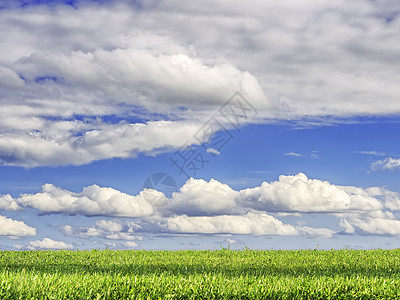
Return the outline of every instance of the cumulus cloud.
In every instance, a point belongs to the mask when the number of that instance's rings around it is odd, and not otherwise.
[[[12,197],[12,196],[8,194],[6,195],[0,195],[0,210],[14,210],[14,211],[22,209]]]
[[[142,238],[134,234],[136,230],[141,228],[141,226],[133,222],[122,222],[118,220],[106,221],[108,220],[102,220],[95,222],[94,226],[86,227],[78,227],[67,225],[62,225],[61,230],[65,235],[70,236],[82,238],[102,238],[110,240],[141,240]]]
[[[93,216],[126,217],[138,218],[133,222],[114,220],[99,220],[91,226],[78,226],[64,225],[60,229],[67,236],[83,238],[98,238],[110,240],[121,240],[130,241],[143,239],[137,233],[232,234],[270,235],[301,235],[322,238],[332,237],[336,232],[328,228],[320,228],[308,227],[305,223],[298,226],[287,224],[278,219],[294,216],[300,216],[304,213],[323,213],[338,217],[339,226],[344,227],[344,232],[350,234],[361,232],[375,234],[395,234],[393,230],[385,230],[397,222],[395,212],[400,210],[400,194],[383,187],[362,188],[354,186],[341,186],[317,179],[309,179],[303,172],[296,175],[281,175],[278,181],[264,182],[259,186],[236,191],[229,186],[214,179],[208,180],[190,178],[175,194],[167,206],[153,207],[146,199],[146,189],[135,195],[129,195],[111,188],[106,188],[95,185],[85,187],[82,192],[76,193],[56,187],[51,184],[44,185],[42,192],[34,194],[23,194],[14,201],[18,206],[34,208],[41,212]],[[11,197],[6,197],[7,203],[13,203]],[[162,193],[154,190],[153,193],[160,193],[160,197],[165,197]],[[17,221],[7,220],[10,224]]]
[[[70,250],[74,248],[72,244],[66,243],[62,241],[56,241],[49,238],[43,238],[45,239],[41,240],[32,241],[27,244],[27,248],[32,250],[41,249],[59,250],[63,249],[66,250]]]
[[[383,206],[377,199],[360,189],[333,185],[329,182],[316,179],[308,179],[305,174],[300,173],[293,176],[279,176],[279,181],[269,183],[264,181],[260,187],[244,189],[239,192],[238,199],[242,206],[249,206],[257,209],[275,212],[328,212],[382,210]]]
[[[90,226],[83,227],[67,225],[61,226],[61,231],[68,236],[84,238],[102,238],[110,240],[141,240],[137,233],[161,232],[184,233],[276,235],[303,235],[324,238],[333,236],[335,231],[325,228],[314,228],[306,226],[295,226],[284,223],[275,217],[301,216],[301,213],[324,213],[336,216],[340,219],[339,225],[345,228],[345,233],[356,233],[356,228],[362,228],[360,220],[372,220],[378,224],[380,219],[396,220],[395,212],[400,210],[400,194],[382,187],[361,188],[354,186],[340,186],[316,179],[309,179],[303,172],[296,175],[280,176],[278,181],[264,182],[259,186],[237,191],[213,178],[209,181],[190,178],[180,189],[173,194],[173,198],[167,206],[153,208],[146,198],[146,190],[141,191],[138,195],[129,195],[111,188],[105,188],[94,185],[84,188],[81,193],[75,193],[47,184],[43,186],[42,192],[35,194],[23,194],[15,201],[21,206],[34,208],[42,212],[92,216],[130,217],[137,218],[138,222],[114,221],[101,220]],[[162,193],[154,190],[153,193],[160,193],[160,197],[165,197]]]
[[[259,235],[298,235],[303,234],[313,236],[321,234],[326,237],[331,237],[335,232],[328,229],[314,229],[306,227],[295,227],[289,224],[285,224],[281,221],[268,214],[254,211],[251,211],[244,215],[231,215],[191,217],[184,215],[172,217],[167,220],[167,229],[172,232],[187,233],[218,234],[236,234]]]
[[[340,220],[339,225],[345,228],[345,233],[368,232],[375,234],[393,234],[393,230],[386,232],[383,224],[396,224],[397,220],[393,212],[400,209],[400,194],[381,187],[362,188],[354,186],[340,186],[316,179],[309,179],[303,172],[296,175],[280,176],[278,181],[264,182],[258,187],[235,191],[228,186],[213,179],[208,182],[203,180],[190,179],[174,196],[174,201],[163,212],[167,217],[164,227],[166,231],[184,233],[229,234],[280,235],[302,235],[323,238],[331,238],[336,232],[327,228],[315,228],[307,226],[294,226],[283,222],[268,214],[270,212],[282,217],[289,215],[299,216],[299,213],[325,213],[337,216]]]
[[[18,203],[25,207],[35,208],[41,211],[49,213],[81,214],[88,216],[96,216],[101,215],[121,217],[139,217],[152,215],[154,211],[150,203],[147,202],[142,195],[132,196],[121,192],[111,188],[106,188],[95,185],[85,187],[81,193],[74,193],[57,187],[51,184],[45,184],[42,188],[42,192],[35,194],[24,194],[17,199]]]
[[[169,212],[193,215],[228,214],[237,211],[237,204],[235,200],[235,195],[238,193],[232,189],[227,185],[219,182],[219,181],[212,179],[208,182],[202,179],[195,179],[191,178],[180,188],[179,192],[175,193],[171,204],[166,208]]]
[[[8,236],[14,238],[24,236],[35,236],[37,233],[36,228],[31,227],[24,223],[25,222],[13,220],[0,215],[0,236]]]
[[[350,234],[359,233],[357,234],[387,235],[400,236],[400,220],[396,219],[395,216],[390,213],[385,214],[372,215],[368,214],[363,214],[344,216],[340,219],[339,225],[344,228],[344,233]]]
[[[400,169],[400,159],[396,158],[389,157],[382,160],[379,160],[371,164],[371,169],[375,171],[392,171]]]
[[[383,187],[372,187],[364,189],[362,188],[351,186],[341,186],[342,189],[351,194],[355,194],[359,195],[363,197],[372,197],[380,202],[386,210],[393,211],[400,210],[400,194]],[[375,213],[379,210],[373,211],[373,209],[370,213]]]

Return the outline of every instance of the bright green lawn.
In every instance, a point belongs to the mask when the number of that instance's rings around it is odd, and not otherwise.
[[[131,251],[94,250],[90,251],[24,251],[18,252],[6,251],[0,252],[0,299],[30,298],[51,299],[87,299],[121,298],[126,299],[166,299],[170,298],[185,299],[208,299],[219,298],[264,299],[268,298],[279,299],[365,299],[400,298],[400,250],[384,250],[362,251],[350,250],[328,251],[305,250],[299,251],[257,251],[253,250],[237,251],[224,250],[212,251]]]

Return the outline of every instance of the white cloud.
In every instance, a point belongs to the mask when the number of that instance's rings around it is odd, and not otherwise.
[[[7,165],[24,166],[31,167],[43,165],[82,165],[98,160],[118,157],[122,158],[135,157],[140,153],[153,154],[179,148],[186,142],[197,143],[192,135],[200,128],[200,124],[191,122],[156,121],[144,123],[126,124],[98,124],[92,126],[79,121],[73,122],[43,123],[37,129],[22,133],[7,134],[0,136],[0,163]]]
[[[305,174],[301,173],[293,176],[279,176],[279,181],[269,183],[264,181],[260,187],[244,189],[240,191],[237,201],[243,206],[247,207],[249,206],[259,210],[278,212],[329,212],[375,210],[379,210],[384,207],[378,200],[365,193],[362,189],[350,191],[344,187],[334,185],[328,182],[315,179],[308,179]]]
[[[347,116],[361,114],[395,114],[400,112],[398,97],[400,93],[398,68],[392,62],[397,61],[400,47],[397,38],[400,26],[397,15],[400,9],[396,1],[323,1],[304,3],[287,0],[276,2],[251,0],[245,6],[241,1],[215,2],[207,0],[193,2],[184,7],[177,1],[143,4],[140,10],[128,1],[110,3],[106,5],[79,3],[77,9],[64,5],[54,5],[51,9],[45,5],[0,10],[0,31],[5,33],[0,41],[0,94],[3,109],[0,113],[0,164],[26,166],[85,164],[97,160],[115,157],[134,157],[139,153],[149,154],[175,149],[181,145],[182,140],[192,142],[192,123],[184,120],[200,119],[216,109],[238,90],[258,109],[260,118],[273,116],[286,119],[301,116]],[[92,117],[111,115],[128,122],[124,124],[104,124]],[[129,124],[129,116],[141,118],[143,123]],[[203,29],[214,28],[212,33]]]
[[[284,154],[286,156],[288,156],[301,157],[304,155],[297,153],[293,152],[289,152]]]
[[[298,235],[303,234],[311,236],[322,235],[325,237],[331,237],[335,232],[328,229],[314,229],[307,227],[297,227],[287,224],[265,213],[251,211],[244,215],[231,215],[191,217],[184,215],[172,217],[167,220],[167,229],[172,232],[185,233],[219,234],[276,235]]]
[[[123,244],[125,247],[131,248],[135,248],[139,246],[137,243],[130,241],[126,242]]]
[[[345,233],[351,234],[356,233],[362,234],[383,235],[389,235],[400,236],[400,220],[395,219],[387,215],[376,216],[366,215],[352,215],[350,216],[343,216],[339,224],[341,226],[345,229]]]
[[[45,239],[41,240],[32,241],[27,244],[27,248],[32,250],[39,249],[49,249],[58,250],[62,249],[69,250],[74,248],[73,245],[66,243],[62,241],[56,241],[49,238],[43,238]]]
[[[389,189],[376,187],[370,187],[372,188],[367,188],[365,191],[370,195],[378,199],[383,203],[384,203],[385,207],[391,211],[393,211],[400,210],[400,194],[396,192],[388,190]]]
[[[174,213],[178,213],[190,215],[201,215],[224,214],[228,214],[237,211],[237,204],[235,200],[236,191],[232,190],[228,185],[220,183],[219,181],[212,179],[208,182],[204,180],[191,178],[180,188],[179,192],[175,193],[171,204],[164,209]]]
[[[20,221],[13,220],[0,215],[0,236],[18,237],[23,236],[35,236],[37,233],[36,228],[31,227],[25,224],[24,222]]]
[[[111,188],[103,188],[96,185],[85,187],[82,192],[76,193],[62,189],[50,184],[44,185],[42,192],[35,194],[24,194],[14,201],[24,207],[30,207],[46,213],[82,214],[88,216],[106,216],[140,218],[133,222],[110,220],[100,220],[89,226],[84,227],[65,225],[60,230],[67,236],[83,238],[98,238],[110,240],[141,240],[137,233],[143,233],[218,234],[285,235],[302,235],[319,238],[330,238],[336,232],[327,228],[314,228],[300,222],[298,226],[287,224],[273,216],[282,217],[301,216],[301,213],[319,213],[332,215],[340,219],[339,225],[343,227],[346,233],[397,234],[395,229],[389,229],[389,225],[397,224],[396,211],[400,210],[400,194],[382,187],[361,188],[354,186],[340,186],[316,179],[309,179],[303,172],[296,175],[280,176],[278,181],[264,182],[259,186],[237,191],[213,178],[209,181],[191,178],[175,193],[171,203],[164,207],[153,208],[144,195],[144,190],[137,195],[129,195]],[[7,219],[7,223],[27,226],[24,223]],[[33,229],[28,227],[31,234],[37,232]],[[7,206],[11,199],[7,197]]]
[[[22,209],[12,197],[12,196],[8,194],[6,195],[0,195],[0,210],[14,210],[14,211]]]
[[[173,232],[188,233],[218,234],[222,233],[237,234],[270,235],[296,235],[297,233],[295,227],[285,224],[271,216],[263,213],[250,212],[243,216],[227,215],[209,217],[204,216],[198,217],[189,217],[185,215],[177,216],[168,219],[167,226],[168,230]]]
[[[207,153],[213,154],[215,157],[215,155],[219,155],[221,154],[220,151],[217,150],[213,148],[208,148],[206,149]]]
[[[27,79],[31,80],[51,74],[63,79],[66,83],[89,90],[93,89],[103,93],[105,97],[114,99],[119,102],[123,101],[132,104],[143,106],[151,110],[160,112],[181,106],[188,106],[192,108],[200,108],[205,105],[222,105],[233,94],[239,89],[244,94],[260,103],[266,100],[262,90],[254,76],[246,72],[242,72],[230,64],[205,65],[201,60],[182,53],[168,54],[154,54],[147,50],[135,49],[117,49],[109,51],[103,49],[87,53],[80,51],[54,55],[32,54],[19,60],[18,69]]]
[[[89,216],[103,215],[107,216],[130,217],[138,217],[153,215],[153,207],[146,201],[142,195],[132,196],[121,192],[111,188],[106,188],[95,185],[85,187],[81,193],[75,193],[56,187],[51,184],[45,184],[42,189],[42,192],[35,194],[24,194],[16,200],[22,205],[26,207],[31,207],[45,212],[52,213],[81,214]]]
[[[389,2],[358,0],[351,3],[340,1],[298,2],[291,0],[277,2],[265,1],[248,1],[245,6],[241,1],[222,2],[216,3],[210,1],[202,2],[193,1],[191,5],[183,8],[176,1],[161,4],[157,13],[164,32],[169,32],[170,36],[194,42],[204,55],[222,53],[236,63],[257,76],[261,85],[271,94],[276,96],[276,106],[288,113],[309,115],[322,114],[335,114],[346,115],[354,113],[386,113],[399,112],[400,105],[396,102],[399,89],[396,83],[399,75],[398,70],[390,62],[397,58],[399,45],[395,37],[400,25],[396,14],[399,10],[399,4],[394,1]],[[148,21],[145,27],[160,31],[159,25]],[[192,30],[180,30],[181,21]],[[204,32],[203,28],[216,28],[213,32]],[[390,15],[396,17],[389,23],[386,18]],[[229,39],[221,39],[220,36],[229,36]],[[385,105],[379,105],[379,100],[384,101]]]
[[[53,8],[51,12],[44,7],[30,7],[23,10],[12,10],[0,11],[0,29],[9,34],[4,45],[16,51],[0,51],[0,85],[8,86],[8,90],[0,91],[2,99],[2,110],[0,114],[0,128],[2,132],[0,139],[0,164],[30,167],[46,165],[79,165],[98,160],[119,157],[134,157],[140,153],[153,154],[177,149],[186,142],[195,143],[193,136],[209,113],[223,104],[234,92],[239,91],[262,106],[270,106],[254,76],[238,69],[229,61],[210,63],[204,62],[189,45],[182,45],[169,37],[137,27],[135,11],[122,5],[112,5],[94,10],[85,6],[77,11],[61,6]],[[121,120],[137,117],[144,121],[134,124],[124,122],[117,124],[105,124],[93,117],[101,117],[112,114]],[[99,20],[105,17],[113,22],[112,28],[106,27]],[[30,37],[41,33],[44,40],[40,43]],[[75,120],[76,115],[86,117],[85,121]],[[52,42],[58,38],[57,46]],[[154,118],[154,113],[162,114]]]
[[[354,151],[354,153],[362,154],[366,155],[379,156],[383,156],[386,154],[382,152],[372,151]]]
[[[296,227],[297,231],[298,229],[299,235],[303,235],[311,237],[320,238],[332,238],[336,233],[336,232],[330,229],[326,228],[314,228],[306,226],[300,226]]]
[[[371,164],[371,169],[375,171],[381,171],[379,170],[386,171],[392,171],[400,169],[400,159],[396,158],[389,157],[382,160],[379,160]]]
[[[109,221],[105,220],[101,220],[96,222],[93,226],[87,227],[76,227],[68,225],[62,225],[61,230],[65,235],[70,236],[82,238],[102,238],[110,240],[139,240],[143,239],[139,236],[134,235],[135,231],[141,228],[141,226],[132,222],[122,222],[117,220]]]

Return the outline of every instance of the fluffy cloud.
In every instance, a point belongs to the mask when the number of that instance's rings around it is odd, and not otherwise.
[[[297,228],[289,224],[285,224],[281,221],[265,213],[256,212],[251,211],[244,215],[226,215],[207,217],[208,216],[196,217],[189,217],[185,215],[172,217],[167,220],[167,229],[172,232],[187,233],[218,234],[230,234],[265,235],[298,235],[303,234],[313,236],[318,236],[331,237],[335,232],[328,229],[316,229],[305,227],[303,228],[299,227]]]
[[[348,234],[352,234],[357,233],[362,234],[383,235],[387,235],[400,236],[400,220],[396,219],[394,215],[390,213],[382,214],[375,215],[365,214],[343,216],[340,221],[339,225],[344,228],[344,232]]]
[[[255,77],[247,72],[239,70],[230,61],[209,63],[196,56],[192,48],[187,45],[182,46],[169,37],[138,28],[131,21],[135,19],[136,10],[120,5],[113,5],[93,10],[87,6],[77,10],[62,6],[53,7],[51,13],[45,6],[29,7],[24,10],[7,10],[0,22],[0,28],[11,35],[5,44],[16,51],[0,52],[0,78],[2,105],[0,128],[2,132],[0,139],[0,164],[32,167],[46,165],[81,165],[97,160],[119,157],[134,157],[139,153],[153,154],[178,148],[186,142],[195,143],[193,135],[205,121],[204,117],[227,101],[234,92],[239,91],[263,107],[270,106]],[[106,16],[114,21],[115,28],[104,28],[99,20]],[[43,31],[44,40],[40,44],[28,37]],[[116,123],[104,123],[101,118],[113,115]],[[98,26],[86,26],[90,18]],[[142,121],[130,124],[132,118]],[[100,30],[102,38],[95,38]],[[52,42],[58,40],[57,46]]]
[[[241,68],[248,70],[257,77],[261,85],[270,94],[275,96],[275,106],[284,113],[290,114],[321,115],[331,114],[345,115],[363,113],[388,113],[399,112],[400,107],[397,98],[400,89],[396,83],[399,75],[397,68],[389,62],[397,60],[399,44],[395,38],[400,25],[398,20],[399,4],[393,0],[388,2],[360,0],[349,3],[345,1],[298,2],[291,0],[277,2],[265,1],[248,1],[245,6],[241,1],[222,2],[216,3],[209,1],[193,1],[190,5],[183,7],[176,1],[163,2],[146,11],[140,18],[149,18],[156,10],[159,23],[155,24],[148,20],[143,22],[145,27],[153,31],[167,33],[173,38],[193,42],[203,56],[210,56],[220,53],[231,60]],[[190,30],[180,30],[183,22]],[[211,32],[205,32],[202,28],[216,28]],[[385,105],[380,105],[379,100],[384,101]],[[230,39],[221,39],[222,35]]]
[[[37,130],[32,130],[19,134],[7,134],[0,136],[0,163],[7,165],[24,166],[31,167],[43,165],[81,165],[97,160],[118,157],[122,158],[135,157],[140,153],[153,154],[181,147],[185,143],[200,143],[193,138],[193,134],[200,128],[200,123],[186,122],[158,121],[130,124],[101,124],[90,125],[78,122],[60,122],[51,124],[45,123],[40,125]],[[50,125],[45,129],[46,124]]]
[[[22,209],[12,197],[12,196],[8,194],[6,195],[1,195],[0,198],[0,210],[18,210]]]
[[[199,108],[212,105],[221,105],[233,94],[238,90],[258,104],[268,103],[255,77],[246,72],[242,72],[228,63],[209,66],[203,64],[201,60],[181,53],[156,55],[150,52],[139,49],[118,49],[112,51],[102,50],[86,53],[81,51],[69,53],[65,55],[59,54],[49,55],[33,54],[18,61],[19,71],[28,80],[33,81],[38,78],[61,78],[67,84],[102,93],[103,97],[111,98],[115,101],[142,106],[150,110],[160,112],[181,106],[188,106],[192,108]]]
[[[359,188],[345,187],[333,185],[328,182],[315,179],[308,179],[305,174],[301,173],[293,176],[287,176],[281,175],[278,181],[269,183],[264,181],[261,186],[242,190],[239,193],[238,199],[242,206],[273,212],[326,212],[382,210],[383,206],[378,200]]]
[[[400,194],[396,192],[388,190],[387,188],[377,187],[372,187],[364,189],[358,187],[350,186],[342,186],[341,188],[348,192],[348,193],[355,194],[359,195],[363,197],[372,197],[376,199],[382,203],[386,210],[393,211],[400,210]],[[370,213],[376,213],[375,211]]]
[[[139,153],[152,153],[174,149],[180,146],[182,141],[195,142],[191,137],[193,126],[184,120],[200,119],[221,106],[235,91],[239,91],[258,109],[261,120],[266,117],[290,118],[308,115],[347,116],[361,114],[391,114],[400,112],[399,96],[399,71],[392,62],[397,60],[400,46],[396,41],[400,25],[397,14],[400,10],[399,4],[393,0],[387,2],[360,0],[351,2],[325,0],[306,4],[286,0],[277,2],[265,1],[251,1],[245,5],[239,1],[215,3],[207,0],[194,2],[184,7],[175,1],[134,4],[130,1],[113,1],[106,4],[79,2],[76,9],[68,5],[34,5],[19,9],[8,3],[0,12],[0,30],[7,33],[0,41],[0,94],[2,105],[0,116],[0,164],[26,166],[81,164],[114,157],[133,157]],[[117,118],[117,124],[104,124],[101,119],[111,115]],[[137,118],[142,121],[131,124],[130,118]],[[203,28],[215,28],[212,32],[205,32]],[[110,26],[104,24],[103,19],[109,20]]]
[[[37,233],[36,228],[31,227],[25,224],[24,222],[20,221],[13,220],[0,215],[0,236],[18,237],[23,236],[35,236]]]
[[[166,209],[170,212],[191,215],[199,215],[228,214],[237,211],[237,204],[235,200],[236,191],[232,190],[229,186],[212,179],[208,182],[204,180],[191,178],[180,188],[179,192],[175,193],[171,204]]]
[[[146,201],[142,195],[132,196],[121,192],[111,188],[103,188],[96,185],[85,187],[81,193],[75,193],[56,187],[51,184],[44,184],[42,192],[35,194],[24,194],[16,200],[23,206],[35,208],[44,212],[51,213],[81,214],[89,216],[95,216],[100,215],[124,217],[138,217],[153,215],[153,207]]]
[[[62,241],[56,241],[49,238],[43,238],[45,239],[41,240],[32,241],[27,244],[27,248],[32,250],[41,249],[59,250],[61,249],[70,250],[74,248],[73,245],[66,243]]]
[[[324,213],[336,216],[340,219],[340,225],[345,228],[345,232],[352,233],[356,232],[355,228],[362,228],[360,219],[367,223],[370,217],[376,223],[381,219],[396,220],[395,211],[400,210],[400,197],[399,193],[378,187],[363,188],[352,186],[339,186],[316,179],[309,179],[303,172],[296,175],[280,176],[278,181],[264,182],[260,186],[236,191],[227,185],[213,179],[209,181],[191,178],[167,201],[164,194],[155,190],[150,190],[170,203],[166,206],[154,207],[147,201],[146,194],[147,190],[142,191],[137,195],[129,195],[110,188],[104,188],[94,185],[84,188],[81,193],[75,193],[47,184],[43,186],[43,191],[36,194],[24,194],[15,201],[22,206],[34,208],[40,211],[48,213],[80,214],[88,216],[103,216],[140,218],[133,222],[128,222],[100,220],[90,227],[76,227],[69,225],[62,226],[61,230],[65,235],[84,238],[96,237],[111,240],[141,240],[137,233],[159,232],[221,234],[220,233],[266,235],[304,235],[324,238],[333,236],[334,231],[325,228],[314,228],[306,226],[295,226],[284,223],[275,217],[298,216],[302,213]]]
[[[173,196],[172,202],[166,207],[153,208],[146,198],[143,191],[136,196],[123,193],[111,188],[104,188],[94,185],[86,187],[78,194],[47,184],[43,186],[42,192],[35,194],[24,194],[15,200],[9,194],[0,198],[3,209],[14,210],[29,207],[48,213],[82,214],[88,216],[108,216],[141,218],[139,223],[130,222],[99,220],[92,226],[84,227],[62,226],[61,231],[67,236],[83,238],[96,238],[131,241],[143,239],[136,233],[141,232],[185,233],[194,234],[240,234],[263,235],[302,235],[323,238],[331,237],[336,233],[330,229],[286,224],[268,213],[270,212],[283,217],[301,212],[319,212],[332,214],[340,218],[339,225],[344,228],[344,232],[349,234],[360,233],[365,234],[398,235],[398,221],[394,212],[400,210],[400,194],[384,188],[374,187],[364,189],[353,186],[337,186],[325,181],[307,178],[303,173],[289,176],[280,176],[278,181],[264,182],[260,186],[237,191],[216,180],[189,179]],[[36,235],[36,229],[28,226],[24,223],[0,216],[0,235],[11,236],[23,236]],[[153,191],[164,197],[161,192]],[[29,247],[41,248],[31,245]]]
[[[139,236],[133,235],[136,230],[141,228],[141,226],[136,224],[133,222],[122,222],[117,220],[111,221],[103,220],[95,222],[94,226],[86,227],[75,227],[68,225],[61,226],[61,230],[65,235],[70,236],[82,238],[102,238],[110,240],[140,240],[143,239]]]
[[[219,234],[224,233],[234,234],[287,235],[304,235],[325,238],[332,237],[336,232],[326,228],[314,228],[306,226],[293,226],[280,221],[267,213],[273,212],[280,216],[302,212],[312,212],[333,214],[340,218],[339,226],[344,227],[346,233],[367,232],[374,234],[394,234],[395,229],[387,230],[390,224],[395,225],[398,221],[392,211],[400,210],[400,194],[380,187],[373,187],[365,189],[353,186],[338,186],[325,181],[307,178],[305,174],[300,173],[292,176],[280,176],[279,181],[269,182],[263,182],[261,186],[238,191],[234,191],[230,187],[215,180],[208,181],[191,179],[174,195],[173,201],[163,212],[169,214],[179,214],[168,218],[164,227],[170,232]],[[250,209],[258,210],[245,214]]]
[[[400,169],[400,159],[389,157],[382,160],[379,160],[371,164],[371,169],[375,171],[380,171],[378,170],[387,171],[392,171]]]

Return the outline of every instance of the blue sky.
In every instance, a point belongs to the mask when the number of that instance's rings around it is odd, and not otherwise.
[[[184,7],[175,1],[3,1],[0,12],[1,45],[0,56],[0,177],[0,248],[5,249],[86,249],[94,248],[131,249],[213,249],[221,247],[265,249],[398,248],[400,243],[400,191],[399,184],[400,156],[397,135],[400,131],[399,72],[397,64],[400,45],[397,38],[400,22],[397,17],[400,7],[396,1],[320,1],[314,4],[307,1],[251,1],[244,8],[240,1],[211,3],[194,1]],[[170,178],[167,185],[148,185],[158,178]]]

